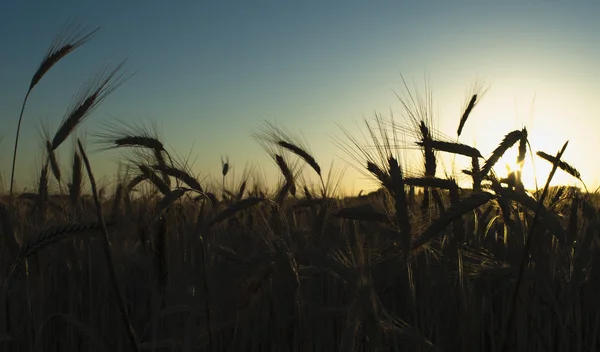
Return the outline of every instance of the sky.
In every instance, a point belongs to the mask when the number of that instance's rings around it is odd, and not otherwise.
[[[402,76],[417,91],[423,91],[424,81],[429,83],[435,108],[435,128],[455,140],[458,122],[471,85],[481,79],[490,87],[467,123],[459,141],[477,146],[487,157],[509,131],[527,127],[532,148],[555,154],[566,140],[570,141],[563,158],[580,170],[588,189],[600,186],[600,169],[593,156],[600,146],[600,104],[596,95],[600,92],[600,21],[600,2],[504,2],[305,1],[101,1],[4,1],[0,5],[0,122],[3,126],[0,159],[4,188],[8,184],[16,126],[22,101],[33,75],[52,41],[69,19],[90,27],[102,27],[94,38],[53,67],[31,94],[24,116],[17,163],[16,179],[18,187],[33,187],[43,161],[42,137],[44,128],[54,135],[73,97],[86,78],[108,63],[127,59],[125,70],[136,74],[107,98],[76,132],[86,141],[96,178],[108,180],[115,176],[122,153],[101,150],[89,134],[103,131],[106,122],[116,119],[132,124],[154,123],[164,143],[181,158],[189,158],[193,172],[202,180],[220,175],[221,159],[227,157],[239,179],[245,166],[260,166],[267,181],[277,181],[277,169],[253,136],[269,120],[302,137],[326,173],[331,165],[340,172],[345,168],[341,189],[348,193],[373,188],[371,181],[354,169],[359,161],[351,159],[334,141],[346,138],[340,126],[359,137],[361,122],[378,114],[393,116],[399,124],[408,124],[396,94],[403,90]],[[421,163],[418,153],[402,151],[403,162],[410,170],[419,170]],[[67,176],[73,143],[69,142],[59,148],[59,158]],[[459,168],[463,160],[443,158],[438,176],[444,176],[443,169]],[[535,168],[538,180],[545,179],[550,167],[536,157]],[[524,171],[526,186],[533,186],[533,166],[528,158]],[[556,176],[557,182],[578,184],[560,171]],[[507,159],[498,164],[501,169],[511,162]]]

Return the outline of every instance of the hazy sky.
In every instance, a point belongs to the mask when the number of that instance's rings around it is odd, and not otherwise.
[[[17,173],[19,186],[32,186],[31,177],[38,173],[41,164],[40,127],[46,124],[54,134],[74,94],[87,76],[110,61],[128,58],[126,69],[138,73],[104,101],[78,131],[99,132],[103,123],[115,117],[131,123],[155,121],[166,145],[184,156],[191,155],[197,175],[218,174],[221,156],[228,156],[239,175],[247,162],[260,164],[270,176],[273,165],[251,135],[267,119],[303,136],[325,170],[333,160],[338,167],[347,165],[339,156],[346,158],[330,137],[344,137],[336,122],[356,132],[355,123],[378,112],[402,121],[402,108],[394,94],[402,89],[401,76],[420,85],[427,73],[436,105],[438,128],[453,138],[469,86],[479,77],[489,83],[490,89],[472,116],[461,137],[462,142],[475,144],[487,156],[510,130],[528,126],[533,149],[555,154],[567,139],[571,141],[564,157],[580,170],[589,187],[600,185],[598,164],[593,157],[600,146],[600,104],[597,99],[600,92],[600,2],[583,3],[512,2],[290,1],[97,1],[4,1],[0,6],[0,118],[3,138],[0,163],[5,185],[9,179],[15,131],[20,105],[33,74],[52,40],[70,17],[85,25],[103,27],[96,37],[55,66],[35,89],[25,112]],[[115,175],[115,153],[93,152],[93,169],[100,175]],[[350,166],[345,176],[345,187],[357,191],[369,185]],[[67,172],[71,142],[60,147],[60,158]],[[546,175],[542,160],[535,163],[540,176]],[[421,162],[407,155],[405,162]],[[96,149],[88,137],[88,148]]]

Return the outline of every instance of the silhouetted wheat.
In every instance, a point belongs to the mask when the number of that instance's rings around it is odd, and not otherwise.
[[[506,151],[523,138],[523,134],[521,130],[515,130],[506,135],[498,147],[493,151],[491,156],[487,159],[481,170],[480,174],[484,177],[488,174],[499,159],[503,156]]]
[[[558,168],[566,172],[579,180],[581,180],[581,175],[579,171],[575,168],[569,164],[561,160],[557,161],[555,157],[548,154],[542,151],[538,151],[536,154],[541,158],[553,164],[557,163]]]
[[[61,179],[61,174],[59,165],[55,154],[50,141],[48,139],[46,142],[46,150],[48,157],[48,161],[52,172],[55,178],[59,183]]]
[[[203,189],[198,180],[187,171],[181,167],[180,169],[164,165],[154,165],[153,168],[178,179],[185,183],[186,185],[197,192],[202,193]]]
[[[296,189],[294,177],[288,165],[284,159],[281,155],[277,154],[276,156],[275,154],[275,160],[280,170],[286,181],[287,186],[289,193],[294,197],[296,193]]]
[[[9,200],[9,208],[11,207],[14,182],[14,176],[20,131],[24,110],[29,96],[34,87],[38,84],[44,75],[59,61],[79,47],[89,41],[99,28],[93,30],[89,30],[73,23],[68,23],[62,31],[57,36],[47,51],[38,68],[31,79],[30,85],[23,101],[18,121],[16,133],[10,181]]]
[[[444,229],[454,221],[469,212],[485,204],[494,198],[493,194],[486,192],[479,192],[461,200],[453,205],[430,224],[428,228],[418,237],[411,243],[412,251],[416,250],[433,239],[434,237],[442,235]]]
[[[486,94],[488,87],[486,87],[483,81],[479,80],[472,85],[471,90],[469,94],[470,98],[466,103],[462,114],[460,119],[459,124],[457,131],[457,136],[460,137],[464,126],[467,120],[475,106],[481,101],[482,97]]]
[[[62,122],[54,136],[52,143],[52,149],[56,150],[60,145],[91,112],[111,93],[127,80],[130,76],[119,73],[125,61],[123,61],[111,69],[107,67],[98,72],[96,75],[87,80],[75,97]]]

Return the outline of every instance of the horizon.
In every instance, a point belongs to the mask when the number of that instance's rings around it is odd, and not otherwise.
[[[600,72],[593,66],[599,55],[600,24],[595,22],[593,9],[600,10],[600,4],[571,6],[555,4],[441,4],[431,7],[420,4],[390,4],[386,7],[360,3],[279,4],[265,7],[239,4],[231,10],[225,6],[182,1],[179,7],[168,4],[144,2],[144,12],[132,2],[120,4],[117,12],[112,2],[91,5],[58,1],[52,4],[11,3],[1,23],[0,37],[8,54],[0,64],[0,114],[4,127],[1,158],[3,187],[7,189],[19,108],[32,76],[48,47],[69,18],[87,26],[103,28],[91,41],[52,68],[32,94],[24,113],[15,181],[20,188],[33,186],[41,165],[41,125],[53,135],[79,86],[111,58],[117,61],[127,58],[126,71],[138,73],[111,94],[75,133],[86,140],[96,178],[109,180],[116,175],[119,152],[94,151],[100,148],[83,132],[102,133],[103,124],[116,117],[130,124],[156,123],[163,143],[184,158],[189,153],[195,175],[219,179],[221,157],[228,157],[237,176],[248,163],[263,168],[265,177],[277,181],[276,167],[252,136],[266,121],[273,122],[296,134],[301,134],[327,175],[332,159],[338,168],[348,167],[342,187],[345,194],[357,194],[361,189],[378,188],[344,161],[349,158],[334,144],[334,137],[345,138],[338,124],[357,137],[361,133],[354,125],[376,113],[388,117],[392,111],[398,124],[410,125],[402,116],[402,107],[395,94],[403,91],[402,77],[406,77],[409,87],[422,94],[425,72],[433,95],[435,129],[453,139],[470,85],[481,78],[490,88],[467,122],[459,142],[475,146],[487,157],[509,131],[527,127],[533,150],[555,154],[566,141],[570,142],[563,159],[577,168],[590,191],[600,186],[599,171],[586,154],[600,146],[593,131],[598,129],[599,104],[594,104],[593,93],[600,90]],[[401,151],[402,163],[410,171],[422,168],[418,152]],[[536,157],[535,166],[542,187],[551,165]],[[580,185],[575,179],[558,170],[552,184]],[[439,177],[456,162],[459,170],[462,161],[444,156],[440,160]],[[70,148],[65,145],[58,150],[62,166],[68,169]],[[513,149],[496,166],[499,171],[517,158]],[[533,187],[532,168],[526,165],[523,177],[527,188]],[[60,15],[47,17],[50,10]]]

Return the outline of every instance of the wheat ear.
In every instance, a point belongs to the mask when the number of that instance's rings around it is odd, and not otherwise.
[[[406,242],[406,247],[404,248],[408,251],[411,237],[411,226],[406,198],[405,187],[402,171],[398,162],[394,157],[389,157],[388,161],[389,163],[389,171],[391,183],[391,187],[390,192],[394,197],[395,212],[397,225],[401,229],[401,234]]]
[[[477,94],[474,94],[471,98],[465,109],[464,113],[463,113],[459,122],[459,126],[457,130],[457,136],[461,137],[460,136],[463,128],[469,116],[477,101]]]
[[[193,190],[200,193],[203,193],[203,189],[197,179],[184,169],[180,169],[173,167],[165,165],[155,165],[153,168],[175,178],[180,180]]]
[[[52,149],[56,150],[86,117],[111,93],[127,80],[130,77],[118,73],[126,61],[122,61],[111,70],[107,67],[94,76],[87,80],[75,97],[55,135],[52,141]]]
[[[506,151],[523,138],[523,134],[521,130],[516,130],[507,134],[497,148],[493,151],[491,156],[487,159],[485,163],[481,169],[481,177],[485,177],[491,170],[496,163],[503,155]]]
[[[538,151],[536,154],[541,158],[553,164],[557,164],[560,169],[566,172],[577,179],[581,181],[581,175],[579,171],[574,167],[567,163],[561,160],[557,160],[555,157],[548,154],[542,151]]]
[[[481,100],[487,91],[488,87],[485,86],[483,81],[478,80],[472,85],[470,93],[471,98],[469,99],[464,108],[464,111],[460,118],[459,125],[457,131],[457,136],[460,137],[464,126],[466,122],[472,111],[475,107]]]
[[[89,30],[85,27],[72,23],[68,23],[55,39],[47,51],[37,70],[32,77],[28,91],[28,93],[39,83],[42,78],[53,66],[70,53],[79,47],[91,40],[93,35],[101,28],[97,27],[93,30]]]
[[[427,148],[428,147],[437,150],[450,153],[462,155],[470,157],[481,157],[481,154],[478,149],[464,144],[459,143],[442,141],[436,140],[430,140],[428,141],[423,141],[417,142],[417,145]]]
[[[419,131],[421,135],[421,140],[420,144],[423,148],[424,162],[425,172],[425,176],[430,177],[434,177],[436,173],[437,166],[437,162],[436,157],[433,146],[433,141],[431,133],[424,120],[421,120],[419,126]]]

